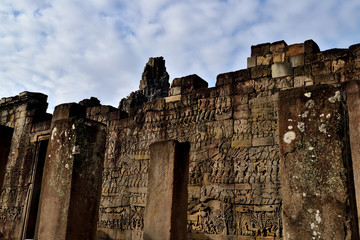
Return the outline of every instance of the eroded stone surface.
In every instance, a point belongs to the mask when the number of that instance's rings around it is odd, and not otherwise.
[[[279,122],[279,130],[280,142],[282,197],[284,232],[284,239],[358,239],[358,234],[355,217],[356,213],[354,206],[355,199],[352,186],[351,161],[350,155],[348,150],[347,127],[345,111],[341,102],[341,90],[338,86],[317,86],[281,92],[279,98]],[[289,126],[293,126],[292,131],[289,130]]]
[[[131,93],[128,97],[121,100],[119,104],[119,109],[125,112],[129,112],[131,108],[140,107],[143,103],[151,101],[168,96],[169,85],[169,76],[166,70],[165,64],[165,60],[161,56],[156,58],[150,58],[148,62],[145,66],[140,83],[139,90]]]
[[[43,185],[40,209],[38,236],[38,240],[55,239],[95,239],[95,233],[101,188],[101,176],[103,169],[103,161],[105,146],[105,128],[102,124],[88,121],[78,118],[65,118],[56,121],[52,124],[52,128],[46,160],[43,179]],[[56,109],[55,112],[59,111],[63,111],[63,109]],[[67,106],[71,108],[74,106]]]
[[[287,202],[300,203],[308,196],[315,207],[304,210],[297,204],[291,210],[296,213],[303,213],[304,219],[299,222],[299,230],[305,221],[311,221],[306,227],[325,239],[328,227],[333,225],[337,233],[341,232],[336,224],[322,228],[327,220],[332,221],[338,211],[346,230],[353,224],[341,211],[343,205],[342,201],[349,196],[339,190],[321,192],[319,197],[301,184],[308,184],[307,178],[302,182],[292,181],[294,188],[307,190],[287,196],[279,195],[283,185],[282,176],[295,176],[295,170],[279,171],[280,161],[279,143],[290,148],[310,132],[334,140],[334,159],[338,159],[337,151],[346,152],[344,142],[338,140],[342,131],[336,132],[330,123],[345,123],[344,117],[338,121],[334,112],[319,111],[325,106],[352,105],[342,97],[341,85],[350,80],[357,81],[360,75],[359,45],[355,45],[347,49],[336,49],[322,52],[311,39],[302,44],[288,45],[283,41],[252,46],[249,68],[217,75],[216,87],[207,88],[207,82],[196,75],[192,75],[175,79],[170,89],[163,58],[151,58],[145,67],[139,90],[120,103],[120,108],[100,105],[96,99],[81,101],[79,106],[73,103],[58,106],[59,111],[52,116],[46,113],[46,95],[24,92],[17,96],[0,99],[0,124],[14,129],[0,197],[0,239],[20,239],[26,222],[34,180],[32,176],[36,168],[36,146],[41,140],[51,139],[52,130],[51,121],[63,121],[80,113],[84,117],[106,125],[106,145],[97,231],[97,239],[142,239],[144,230],[144,214],[147,202],[149,163],[150,159],[149,146],[157,142],[173,140],[190,143],[187,222],[187,238],[192,239],[282,239],[287,237],[283,222],[282,213],[289,210]],[[328,178],[334,180],[333,185],[343,186],[351,168],[334,161],[333,165],[305,163],[301,166],[314,173],[329,173],[322,179],[312,179],[320,184]],[[283,118],[279,131],[279,120],[290,109],[278,110],[278,101],[287,104],[294,100],[283,101],[282,92],[293,88],[302,89],[301,101],[294,102],[293,108],[303,109],[297,115]],[[330,86],[335,84],[339,91],[322,97],[303,87],[311,85],[325,85]],[[315,143],[301,148],[305,152],[317,152],[301,159],[311,159],[312,155],[325,162],[324,150],[317,155],[319,151]],[[82,155],[82,148],[76,145],[66,150],[71,154]],[[341,200],[335,211],[323,209],[333,204],[334,198]],[[343,178],[333,177],[340,171],[332,172],[334,166],[340,167]],[[272,71],[272,66],[286,66],[285,71]],[[321,194],[328,194],[330,201],[325,201]],[[56,149],[61,149],[62,140],[58,140]],[[71,169],[71,162],[64,165],[64,169]],[[299,148],[295,148],[294,153],[300,154]],[[352,226],[348,233],[357,231]],[[321,100],[325,101],[322,106],[317,103]],[[74,132],[72,124],[68,129]],[[327,144],[322,149],[330,149]],[[344,187],[350,189],[351,183]],[[288,224],[289,215],[285,216]]]
[[[181,143],[174,141],[153,143],[150,147],[150,160],[148,184],[147,197],[147,204],[145,210],[145,215],[144,240],[159,239],[168,239],[177,240],[186,239],[187,227],[187,213],[188,191],[189,157],[190,143]]]

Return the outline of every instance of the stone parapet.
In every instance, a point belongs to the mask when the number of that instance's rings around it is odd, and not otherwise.
[[[12,107],[15,105],[20,105],[26,103],[30,104],[31,108],[36,107],[42,106],[40,107],[47,107],[47,95],[40,93],[29,92],[25,91],[26,92],[22,92],[18,95],[13,97],[6,97],[1,98],[0,103],[0,109],[3,108],[10,106]]]

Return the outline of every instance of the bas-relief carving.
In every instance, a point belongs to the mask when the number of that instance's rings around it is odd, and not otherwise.
[[[109,228],[125,230],[142,230],[144,226],[144,207],[135,206],[133,207],[119,207],[112,209],[107,208],[107,209],[100,208],[100,214],[107,215],[103,218],[100,218],[98,222],[98,228]]]
[[[147,175],[149,163],[149,145],[155,142],[172,139],[191,143],[189,171],[189,202],[188,223],[189,239],[215,238],[220,239],[281,239],[281,201],[280,197],[277,107],[278,92],[299,85],[299,81],[322,71],[318,62],[322,62],[323,53],[309,54],[304,58],[307,66],[294,68],[294,75],[274,77],[270,65],[279,61],[289,61],[284,58],[275,60],[276,56],[265,52],[256,57],[259,64],[237,72],[220,75],[215,88],[186,91],[184,85],[170,91],[173,96],[172,100],[162,98],[151,102],[143,102],[134,95],[135,107],[126,106],[128,117],[115,120],[116,115],[91,114],[90,118],[107,124],[108,128],[99,223],[99,228],[115,229],[119,232],[127,232],[124,236],[114,235],[116,239],[128,239],[131,234],[139,233],[143,227],[143,210],[146,205]],[[21,219],[22,209],[20,205],[27,193],[29,161],[32,156],[32,146],[27,145],[27,126],[32,120],[26,116],[26,108],[1,113],[1,124],[17,128],[14,133],[13,146],[16,151],[11,150],[0,201],[0,220]],[[341,79],[345,81],[343,70],[356,77],[351,65],[360,61],[353,59],[345,64],[343,60],[334,60],[332,72],[341,74]],[[321,82],[335,77],[326,75],[321,78],[315,78]],[[345,54],[351,53],[355,50],[348,49]],[[282,50],[282,57],[289,50]],[[266,47],[254,46],[260,50]]]
[[[189,174],[188,234],[195,239],[197,234],[208,234],[251,237],[281,237],[281,223],[278,170],[279,156],[277,145],[260,144],[256,146],[252,145],[251,139],[255,138],[273,137],[277,130],[274,97],[251,97],[249,106],[250,114],[247,118],[232,120],[232,97],[223,97],[209,98],[192,101],[192,105],[181,104],[168,106],[169,111],[153,111],[140,114],[144,119],[137,117],[129,127],[121,129],[116,129],[108,135],[108,149],[105,169],[103,175],[103,188],[98,228],[102,228],[126,230],[143,229],[143,211],[146,204],[146,187],[149,158],[148,144],[163,138],[172,139],[182,139],[191,143]],[[236,139],[245,139],[250,138],[249,145],[239,145],[233,144]],[[246,96],[241,102],[248,101]]]
[[[21,206],[0,206],[0,221],[15,221],[20,220],[21,217],[23,212],[23,207]]]

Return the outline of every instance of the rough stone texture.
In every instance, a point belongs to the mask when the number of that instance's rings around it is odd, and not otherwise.
[[[296,67],[303,66],[304,64],[305,59],[304,58],[304,54],[299,55],[291,56],[290,55],[289,60],[292,68],[293,66],[293,68]]]
[[[360,203],[360,176],[359,172],[360,166],[360,148],[358,147],[360,144],[360,120],[359,122],[360,116],[360,87],[359,82],[355,81],[349,81],[345,86],[349,119],[349,127],[351,148],[352,164],[354,171],[353,170],[354,178],[354,185],[356,193],[357,206],[358,218],[359,223]]]
[[[89,99],[85,99],[79,102],[79,105],[81,105],[85,107],[90,107],[101,106],[100,102],[96,97],[92,97]]]
[[[73,117],[85,117],[86,113],[86,108],[81,105],[74,103],[65,103],[67,104],[63,104],[56,106],[52,119],[52,122],[54,122],[58,120],[65,119]]]
[[[281,92],[279,98],[279,131],[281,163],[280,167],[282,188],[281,195],[282,196],[284,239],[358,239],[359,235],[355,219],[357,211],[353,208],[355,200],[352,185],[351,159],[348,149],[346,114],[342,104],[342,93],[339,87],[318,85],[311,87],[297,89]]]
[[[46,113],[46,96],[42,94],[25,92],[13,97],[1,98],[0,103],[0,124],[14,129],[11,146],[0,196],[0,239],[20,240],[31,226],[29,222],[30,206],[36,205],[31,196],[36,195],[34,186],[36,182],[34,176],[38,174],[36,150],[40,142],[50,138],[51,132],[51,122],[66,121],[69,117],[79,115],[106,125],[106,146],[97,232],[97,240],[142,239],[144,230],[144,215],[146,204],[150,155],[148,146],[157,142],[173,140],[190,143],[187,225],[187,239],[244,239],[248,240],[283,239],[283,228],[282,213],[283,199],[280,193],[282,187],[281,176],[290,172],[279,172],[280,157],[279,144],[283,138],[279,137],[278,120],[283,114],[278,108],[279,95],[290,89],[302,89],[308,85],[345,86],[348,81],[360,81],[360,48],[358,44],[345,49],[334,49],[321,52],[318,46],[311,39],[300,44],[288,45],[283,41],[253,46],[251,55],[256,61],[256,67],[218,74],[215,87],[209,88],[204,80],[195,75],[175,79],[170,89],[163,59],[154,58],[145,67],[140,89],[123,101],[119,108],[100,105],[96,99],[81,101],[81,106],[73,103],[58,106],[53,116]],[[356,96],[347,91],[349,100],[341,99],[341,104],[349,109],[350,138],[356,142],[356,120]],[[352,167],[343,165],[345,179],[339,179],[339,185],[343,184],[346,178],[350,181],[346,187],[349,194],[353,185],[350,178]],[[281,64],[287,67],[287,73],[283,75],[272,75],[272,64]],[[343,144],[352,151],[352,155],[356,156],[356,145]],[[354,178],[357,178],[358,167],[354,158]],[[329,170],[325,164],[324,169],[314,168],[315,172]],[[355,218],[351,224],[346,222],[345,226],[358,224]],[[323,199],[315,197],[312,202],[319,201],[323,203]],[[323,223],[328,218],[320,213]],[[291,198],[292,202],[296,202],[297,198]],[[343,135],[346,140],[346,130]]]
[[[248,57],[247,60],[247,68],[251,68],[256,66],[257,63],[256,62],[257,58],[255,57]]]
[[[35,144],[29,140],[33,138],[32,128],[34,131],[36,128],[34,123],[40,121],[48,119],[46,112],[47,102],[46,103],[47,96],[43,94],[39,93],[22,92],[18,96],[2,98],[0,102],[0,125],[13,128],[10,151],[6,165],[5,170],[1,192],[0,205],[0,239],[16,240],[22,238],[25,219],[25,216],[28,210],[28,204],[27,199],[30,193],[30,187],[32,183],[32,174]]]
[[[198,89],[205,88],[209,87],[208,86],[208,83],[204,80],[195,74],[180,78],[176,78],[172,81],[171,88],[181,88],[181,93],[190,93]]]
[[[260,44],[253,46],[251,46],[251,57],[258,56],[263,56],[269,53],[270,53],[270,43],[262,43],[264,44]]]
[[[187,221],[187,211],[188,191],[189,157],[190,143],[179,143],[176,141],[163,142],[155,143],[150,146],[150,158],[147,197],[147,204],[145,210],[145,215],[144,220],[145,224],[144,231],[144,240],[159,239],[186,239]]]
[[[270,45],[270,52],[273,54],[284,53],[285,50],[288,45],[287,44],[285,41],[277,41],[279,42],[275,42]]]
[[[95,235],[101,188],[101,175],[103,168],[103,162],[105,146],[105,127],[101,124],[76,118],[63,118],[55,121],[52,125],[52,129],[44,172],[44,176],[40,212],[40,223],[38,233],[38,240],[57,239],[95,239]],[[57,111],[66,112],[64,105],[55,109],[54,115],[61,116],[65,116]],[[73,108],[73,105],[68,105],[68,108]]]
[[[312,40],[308,40],[304,42],[305,53],[308,54],[312,53],[316,53],[320,52],[320,49],[318,45]]]
[[[296,55],[303,54],[305,53],[305,45],[301,43],[302,44],[295,44],[288,46],[286,52],[286,56],[288,57]]]
[[[156,58],[150,58],[144,69],[140,83],[139,90],[131,93],[127,98],[122,99],[119,105],[119,109],[125,112],[129,112],[131,108],[139,107],[144,103],[168,96],[169,85],[169,76],[166,70],[165,64],[165,60],[161,56]]]
[[[293,69],[292,69],[290,64],[288,63],[274,63],[271,67],[271,73],[273,78],[288,76],[293,74]]]

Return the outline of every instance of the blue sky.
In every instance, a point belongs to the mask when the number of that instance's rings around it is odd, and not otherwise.
[[[321,50],[333,48],[346,48],[353,44],[360,42],[360,0],[296,0],[131,0],[56,0],[1,0],[0,5],[0,97],[14,96],[23,91],[43,92],[49,96],[50,110],[56,105],[66,102],[76,102],[92,96],[98,97],[102,104],[118,107],[118,102],[132,91],[137,90],[143,69],[149,57],[164,56],[170,79],[195,73],[209,82],[209,86],[214,86],[217,74],[246,68],[246,60],[250,53],[250,47],[260,43],[284,40],[289,44],[303,42],[309,38],[317,42]]]

